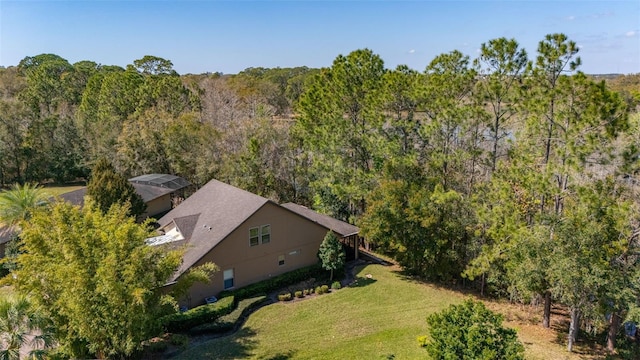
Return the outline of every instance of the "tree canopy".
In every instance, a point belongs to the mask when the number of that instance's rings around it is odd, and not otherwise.
[[[146,245],[145,239],[151,236],[146,225],[137,224],[127,213],[128,208],[116,204],[103,213],[90,203],[81,210],[65,202],[57,202],[47,209],[35,211],[30,221],[21,223],[24,254],[18,256],[18,265],[13,282],[19,292],[30,295],[36,309],[53,323],[56,339],[60,345],[60,351],[68,356],[79,358],[97,357],[104,358],[128,356],[140,349],[142,341],[156,334],[159,329],[158,318],[172,309],[173,303],[162,292],[162,286],[177,269],[181,262],[181,252],[162,249]]]
[[[131,183],[122,175],[116,172],[115,168],[106,159],[102,158],[93,166],[92,174],[87,186],[87,194],[94,202],[98,209],[105,213],[107,213],[111,206],[128,204],[128,213],[135,218],[143,214],[146,209],[146,205]]]

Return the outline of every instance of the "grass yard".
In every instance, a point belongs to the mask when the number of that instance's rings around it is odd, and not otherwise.
[[[65,193],[77,190],[83,187],[85,187],[81,185],[76,185],[72,186],[47,186],[43,187],[43,190],[47,193],[52,196],[58,196]]]
[[[231,336],[211,340],[194,346],[173,359],[395,359],[411,359],[426,358],[426,353],[418,344],[416,337],[427,334],[426,316],[464,299],[464,294],[435,286],[408,280],[398,273],[396,268],[377,265],[369,265],[357,270],[357,284],[326,295],[315,296],[309,299],[269,305],[252,314],[241,329]],[[508,325],[516,328],[527,350],[527,359],[591,359],[587,356],[568,354],[561,342],[556,342],[557,334],[554,330],[546,330],[537,325],[519,321],[521,310],[516,306],[489,303],[492,309],[503,309],[507,311]],[[367,279],[366,274],[371,274],[373,278]]]

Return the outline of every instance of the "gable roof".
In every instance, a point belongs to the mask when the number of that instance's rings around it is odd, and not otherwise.
[[[283,207],[321,225],[339,235],[345,237],[359,233],[360,229],[358,227],[323,214],[318,213],[304,206],[293,203],[287,203],[280,205]]]
[[[253,214],[270,200],[216,180],[212,180],[205,185],[164,216],[158,221],[161,229],[172,223],[176,225],[188,244],[183,257],[183,263],[171,280],[174,280],[191,267]]]

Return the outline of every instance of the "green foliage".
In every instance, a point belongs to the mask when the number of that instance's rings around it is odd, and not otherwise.
[[[524,359],[524,347],[517,338],[515,330],[502,327],[502,316],[494,313],[487,309],[484,304],[470,299],[459,305],[452,305],[443,311],[429,315],[427,319],[430,333],[430,340],[425,347],[430,356],[435,359]]]
[[[368,198],[369,206],[359,223],[362,235],[379,246],[382,250],[392,253],[399,262],[410,273],[439,280],[446,280],[458,276],[462,270],[463,258],[467,239],[465,209],[467,205],[460,193],[453,190],[446,191],[440,184],[434,185],[420,175],[413,175],[420,171],[414,167],[405,167],[397,174],[404,174],[404,179],[383,180],[378,188],[374,190]]]
[[[233,296],[230,296],[219,299],[217,302],[196,307],[185,312],[172,314],[166,316],[160,319],[160,321],[167,332],[185,332],[192,328],[202,324],[214,321],[221,316],[229,313],[234,310],[236,306],[235,299]]]
[[[303,292],[304,291],[299,290],[297,291],[295,291],[294,295],[296,298],[300,298],[304,297]]]
[[[277,276],[248,286],[237,290],[221,292],[219,296],[222,297],[233,295],[237,301],[261,295],[266,295],[271,292],[279,289],[313,277],[315,277],[321,274],[321,267],[318,265],[312,265],[310,266],[291,271]]]
[[[140,349],[142,341],[156,334],[161,329],[157,320],[172,304],[171,300],[161,294],[161,288],[180,265],[182,254],[178,251],[168,251],[147,245],[144,240],[151,235],[146,225],[140,225],[127,215],[127,208],[114,205],[104,214],[89,203],[81,210],[67,203],[59,202],[44,210],[35,211],[29,222],[21,222],[24,253],[17,257],[18,266],[13,281],[19,293],[30,294],[35,307],[43,316],[51,320],[61,352],[68,356],[84,358],[96,356],[105,357],[128,356]]]
[[[365,209],[365,196],[374,186],[375,163],[384,156],[378,146],[381,128],[383,124],[382,103],[379,96],[383,87],[384,64],[381,58],[368,49],[361,49],[352,52],[346,56],[340,55],[334,60],[332,67],[321,71],[301,96],[297,109],[299,114],[294,131],[295,137],[301,141],[303,150],[313,152],[312,170],[316,175],[310,185],[315,192],[317,208],[340,218],[346,219],[363,213]]]
[[[36,312],[27,297],[20,296],[13,298],[0,298],[0,359],[13,360],[18,360],[21,358],[20,354],[25,352],[27,348],[31,348],[28,352],[30,358],[39,358],[47,354],[47,350],[53,347],[54,343],[50,321]],[[27,341],[30,336],[31,340]]]
[[[91,178],[87,185],[87,195],[92,199],[99,210],[106,214],[113,204],[121,205],[128,204],[128,214],[136,218],[142,215],[146,209],[146,205],[131,183],[122,175],[116,172],[115,167],[104,158],[102,158],[93,166]]]
[[[281,294],[278,295],[278,300],[281,301],[290,301],[292,298],[291,293],[289,292]]]
[[[322,268],[331,271],[330,280],[333,280],[333,271],[343,267],[345,262],[346,256],[342,245],[338,238],[333,231],[329,231],[324,238],[319,248],[318,256],[320,259]]]
[[[336,281],[331,284],[331,289],[335,289],[336,290],[341,289],[341,283],[338,281]]]
[[[17,224],[18,222],[29,219],[34,211],[48,202],[49,196],[41,187],[27,183],[23,185],[15,184],[8,190],[0,192],[0,223],[11,225]]]

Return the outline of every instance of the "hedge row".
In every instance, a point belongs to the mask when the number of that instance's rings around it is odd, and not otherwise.
[[[247,315],[257,307],[261,305],[269,299],[265,296],[261,296],[247,299],[245,299],[239,302],[237,308],[229,314],[220,317],[213,322],[203,324],[193,328],[188,332],[192,335],[196,335],[206,333],[220,333],[230,331],[234,328],[239,319]]]
[[[231,313],[235,308],[235,301],[233,296],[228,296],[218,300],[217,302],[200,306],[181,313],[177,313],[165,316],[160,320],[167,332],[184,332],[196,326],[214,321],[224,315]]]
[[[248,286],[234,291],[224,291],[220,293],[220,297],[233,295],[237,301],[257,296],[264,295],[279,289],[313,277],[324,276],[323,271],[320,264],[314,265],[298,269]]]

